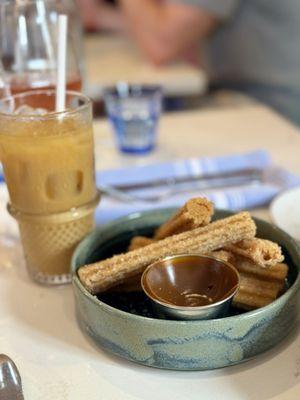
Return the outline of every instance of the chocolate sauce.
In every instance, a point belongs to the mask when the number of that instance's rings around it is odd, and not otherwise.
[[[159,262],[153,265],[146,274],[143,283],[146,290],[153,298],[166,303],[178,306],[188,306],[192,307],[203,306],[215,303],[228,297],[236,288],[238,284],[238,274],[234,268],[227,264],[212,258],[196,256],[184,256]]]

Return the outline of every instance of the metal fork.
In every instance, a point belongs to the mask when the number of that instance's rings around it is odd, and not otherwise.
[[[130,193],[126,190],[120,189],[118,187],[107,185],[103,185],[99,187],[101,192],[106,195],[116,199],[127,203],[136,202],[145,202],[154,203],[165,199],[173,195],[210,189],[231,187],[249,184],[254,184],[263,181],[263,176],[262,172],[256,172],[258,173],[234,175],[232,176],[228,175],[225,179],[224,176],[216,176],[212,179],[196,180],[191,181],[189,185],[181,187],[175,184],[167,185],[160,193],[147,196],[142,196]]]
[[[0,400],[24,400],[20,373],[19,372],[14,362],[6,355],[0,353]]]

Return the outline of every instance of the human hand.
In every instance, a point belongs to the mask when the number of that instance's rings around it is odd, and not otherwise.
[[[76,0],[77,5],[79,9],[79,13],[83,23],[85,29],[89,30],[97,30],[100,28],[99,23],[100,23],[99,18],[99,12],[101,12],[101,6],[102,0],[101,2],[97,0]]]
[[[115,7],[109,4],[102,0],[77,0],[79,11],[84,26],[86,30],[90,31],[109,30],[119,30],[123,29],[123,19],[119,10]]]

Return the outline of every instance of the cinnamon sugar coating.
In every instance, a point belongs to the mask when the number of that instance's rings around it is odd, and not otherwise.
[[[242,256],[249,259],[255,264],[259,266],[267,268],[282,262],[284,258],[280,247],[278,244],[264,239],[255,238],[251,239],[243,240],[237,243],[229,245],[225,248],[234,254]]]
[[[208,199],[204,198],[193,198],[186,202],[184,206],[179,209],[172,217],[158,228],[155,233],[153,237],[156,240],[160,240],[172,235],[176,234],[197,228],[203,226],[208,225],[214,212],[213,205]]]

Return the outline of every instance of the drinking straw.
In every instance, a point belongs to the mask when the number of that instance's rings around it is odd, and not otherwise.
[[[66,61],[67,39],[67,31],[68,19],[67,15],[59,15],[58,18],[57,55],[57,71],[56,94],[56,112],[65,111],[66,81]]]
[[[41,28],[41,34],[43,38],[43,42],[45,45],[45,49],[49,62],[50,68],[54,69],[53,68],[55,64],[55,57],[52,40],[51,39],[50,30],[47,12],[45,2],[43,1],[38,1],[36,2],[37,14],[37,18],[39,19]]]

